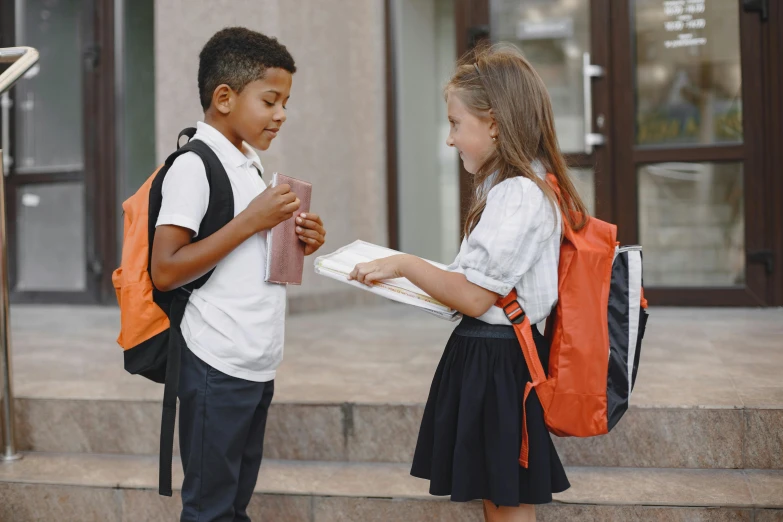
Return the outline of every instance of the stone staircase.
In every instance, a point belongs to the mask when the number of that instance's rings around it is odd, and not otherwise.
[[[555,439],[573,487],[537,511],[539,521],[783,521],[783,312],[779,310],[655,310],[644,349],[634,405],[611,435],[592,439]],[[451,325],[394,306],[370,310],[363,325],[354,324],[356,311],[290,317],[285,361],[277,380],[278,394],[269,414],[264,461],[250,511],[255,520],[280,522],[371,521],[482,521],[480,502],[458,504],[428,495],[426,483],[407,474],[430,378]],[[119,352],[110,345],[116,322],[110,309],[61,310],[26,308],[14,314],[18,434],[25,459],[0,465],[0,521],[177,521],[180,499],[157,496],[157,451],[160,416],[160,388],[122,374]],[[174,484],[182,481],[179,461],[174,463]]]

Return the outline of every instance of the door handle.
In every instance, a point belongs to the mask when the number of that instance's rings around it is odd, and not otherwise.
[[[769,16],[769,0],[743,0],[742,4],[744,12],[756,12],[760,14],[761,21],[767,21]]]
[[[0,97],[0,106],[2,122],[2,128],[0,131],[2,134],[2,139],[0,143],[0,148],[2,148],[2,156],[4,168],[3,172],[5,176],[9,175],[13,163],[13,159],[10,153],[10,110],[13,106],[13,102],[8,91],[2,93],[2,97]]]
[[[606,137],[602,134],[592,132],[593,124],[592,91],[592,79],[603,77],[605,72],[603,67],[591,64],[591,56],[588,51],[583,54],[583,95],[584,117],[585,134],[584,135],[584,153],[591,154],[595,146],[600,146],[606,144]]]
[[[772,250],[763,249],[754,251],[748,252],[746,256],[746,260],[747,264],[755,263],[764,265],[765,271],[768,275],[772,275],[774,271],[774,254]]]

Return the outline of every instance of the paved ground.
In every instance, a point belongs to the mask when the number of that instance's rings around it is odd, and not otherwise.
[[[288,321],[285,358],[276,382],[276,402],[423,403],[426,397],[430,381],[453,324],[402,306],[392,304],[324,313],[291,316]],[[651,407],[676,407],[681,406],[783,408],[783,309],[691,309],[661,308],[652,310],[642,354],[640,370],[632,404]],[[19,306],[12,307],[14,387],[17,397],[93,399],[158,398],[163,393],[160,386],[123,372],[121,350],[114,341],[119,326],[118,309],[111,307]]]

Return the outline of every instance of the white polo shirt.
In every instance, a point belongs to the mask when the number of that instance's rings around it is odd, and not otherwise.
[[[558,272],[560,249],[561,216],[557,208],[553,208],[543,191],[530,179],[520,176],[503,181],[488,192],[486,207],[476,227],[463,241],[458,256],[448,270],[464,274],[470,282],[503,296],[516,288],[520,305],[530,319],[531,324],[537,324],[547,318],[558,300]],[[500,308],[493,306],[478,319],[489,324],[510,325],[509,321]],[[546,171],[541,161],[533,161],[532,166],[540,178],[545,179]]]
[[[189,348],[198,358],[225,374],[250,381],[265,382],[273,379],[283,356],[286,285],[265,283],[266,243],[265,231],[252,236],[221,261],[205,285],[193,292],[187,305],[182,323],[182,333]],[[195,153],[186,153],[175,160],[164,181],[162,206],[156,225],[176,225],[190,229],[196,234],[208,207],[209,187],[203,162]],[[225,168],[233,191],[235,216],[244,210],[252,200],[267,188],[257,169],[264,173],[256,152],[245,144],[241,152],[220,132],[206,123],[198,122],[195,138],[202,141],[214,150]]]

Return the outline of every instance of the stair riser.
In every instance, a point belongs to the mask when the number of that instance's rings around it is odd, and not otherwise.
[[[733,469],[783,469],[783,410],[682,408],[678,409],[631,409],[611,434],[589,439],[553,438],[564,464],[572,466],[600,466]],[[270,410],[264,454],[273,459],[369,462],[411,462],[423,410],[422,405],[315,405],[276,403]],[[150,401],[101,401],[17,399],[18,443],[23,450],[61,452],[156,454],[159,446],[160,404]]]
[[[178,519],[180,507],[179,493],[170,498],[158,496],[155,491],[32,484],[0,484],[0,520],[23,522],[47,520],[90,522],[166,522]],[[297,522],[410,522],[440,520],[455,522],[483,522],[481,503],[475,502],[462,504],[434,498],[423,500],[254,494],[247,514],[254,520]],[[589,505],[552,504],[537,507],[537,521],[542,522],[626,522],[630,520],[649,520],[673,522],[685,522],[697,520],[716,522],[778,522],[783,519],[783,510],[771,510],[726,508]]]

